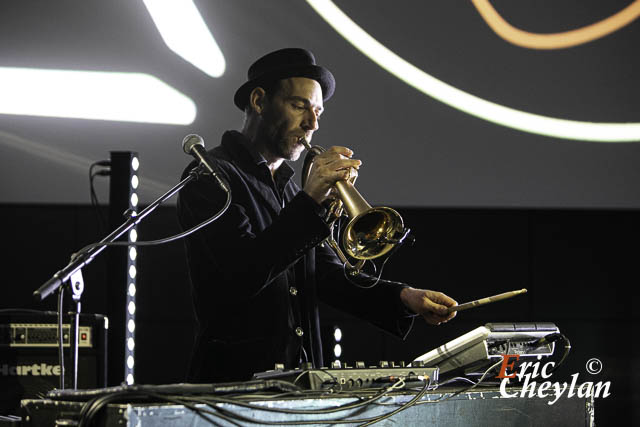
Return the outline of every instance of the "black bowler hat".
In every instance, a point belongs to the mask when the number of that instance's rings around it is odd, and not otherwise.
[[[292,77],[306,77],[317,81],[321,87],[324,101],[328,100],[334,93],[335,85],[335,79],[329,70],[316,64],[314,56],[310,51],[299,48],[284,48],[270,53],[260,58],[251,65],[248,71],[248,81],[237,90],[234,97],[234,102],[237,107],[244,111],[250,92],[256,87],[266,85],[275,81]]]

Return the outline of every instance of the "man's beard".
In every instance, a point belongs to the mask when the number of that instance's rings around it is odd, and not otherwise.
[[[279,152],[275,153],[280,157],[286,160],[291,161],[297,161],[299,158],[302,151],[298,142],[299,137],[283,137],[285,138],[280,138],[277,142]],[[292,141],[296,141],[295,143]]]
[[[277,131],[275,132],[267,132],[265,135],[265,146],[272,156],[290,161],[294,161],[298,160],[302,151],[300,142],[298,142],[300,138],[299,136],[283,133]]]

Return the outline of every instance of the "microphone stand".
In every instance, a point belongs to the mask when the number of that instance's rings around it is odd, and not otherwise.
[[[128,217],[126,221],[97,244],[91,245],[86,249],[72,255],[69,264],[55,274],[32,294],[37,302],[41,302],[51,294],[60,288],[70,279],[70,285],[72,293],[72,298],[75,304],[75,310],[71,313],[73,326],[70,323],[70,343],[72,359],[73,377],[73,388],[77,390],[78,364],[78,353],[79,317],[81,306],[80,300],[84,287],[81,269],[87,265],[101,252],[110,244],[131,229],[161,204],[179,191],[190,182],[199,178],[201,174],[208,173],[202,167],[198,166],[191,170],[187,177],[143,210],[137,216],[127,212]],[[65,366],[61,366],[61,389],[64,389],[64,381],[63,374]],[[59,323],[62,324],[62,307],[59,307]],[[63,340],[62,332],[59,338]]]

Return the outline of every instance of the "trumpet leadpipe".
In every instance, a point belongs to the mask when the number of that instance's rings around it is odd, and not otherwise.
[[[300,137],[299,139],[299,143],[300,143],[307,149],[305,150],[311,151],[312,147],[306,139],[305,137]]]

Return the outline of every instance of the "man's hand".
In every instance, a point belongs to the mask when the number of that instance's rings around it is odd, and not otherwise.
[[[435,291],[419,289],[408,287],[402,290],[400,294],[400,299],[407,308],[413,312],[422,316],[428,324],[437,325],[448,321],[455,317],[457,312],[447,313],[447,308],[457,305],[457,302],[443,293]]]
[[[353,171],[359,169],[362,161],[350,158],[354,154],[349,148],[334,146],[314,158],[312,167],[303,190],[319,204],[329,197],[332,189],[337,181],[346,180],[352,177]]]

